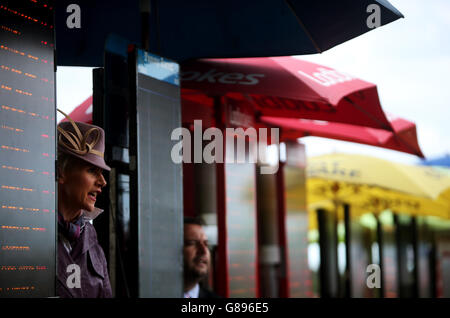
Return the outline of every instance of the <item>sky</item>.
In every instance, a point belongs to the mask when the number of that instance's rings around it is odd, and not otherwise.
[[[450,43],[448,39],[450,32],[450,0],[389,0],[395,7],[402,12],[405,18],[376,29],[320,54],[301,56],[299,58],[334,68],[377,85],[382,106],[384,111],[414,122],[417,126],[419,144],[425,156],[430,159],[450,154],[450,108],[448,104],[450,100]],[[68,114],[92,93],[92,68],[57,67],[57,106]],[[418,157],[391,150],[316,137],[308,137],[300,139],[306,146],[307,157],[335,152],[364,154],[398,162],[413,164],[419,162]]]
[[[431,158],[450,154],[450,108],[448,104],[450,100],[450,42],[448,38],[450,31],[450,0],[390,0],[392,4],[403,13],[405,17],[340,45],[321,54],[301,56],[302,59],[332,67],[377,85],[382,106],[385,111],[415,122],[417,126],[419,144],[425,156]],[[366,154],[390,160],[407,163],[414,163],[418,161],[417,157],[390,150],[384,150],[379,148],[312,137],[302,138],[306,146],[308,156],[332,152],[342,152]]]

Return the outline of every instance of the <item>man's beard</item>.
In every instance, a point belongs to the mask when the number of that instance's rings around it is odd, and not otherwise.
[[[184,266],[184,278],[186,281],[193,282],[193,281],[197,282],[208,276],[208,270],[204,271],[201,271],[194,268],[189,268],[188,266]]]

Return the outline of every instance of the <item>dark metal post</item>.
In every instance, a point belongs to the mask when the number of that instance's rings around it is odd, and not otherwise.
[[[380,280],[381,280],[379,297],[384,299],[385,295],[385,286],[384,267],[383,246],[383,225],[379,218],[379,216],[377,216],[377,240],[378,246],[379,256],[380,276]]]
[[[286,224],[287,217],[286,214],[285,189],[284,168],[286,163],[279,161],[279,168],[276,174],[277,207],[278,211],[278,235],[280,250],[281,258],[279,283],[280,297],[284,298],[288,298],[290,296],[289,285],[288,251],[287,233]]]
[[[336,231],[336,217],[334,214],[331,216],[326,214],[332,213],[322,209],[318,209],[317,211],[319,234],[320,256],[320,291],[321,297],[326,298],[338,297],[338,277],[337,256]]]
[[[345,257],[346,257],[345,281],[345,298],[351,298],[352,293],[351,292],[351,219],[350,204],[344,204],[344,212],[345,234],[345,242],[346,250],[345,248],[346,253]]]
[[[418,289],[419,283],[419,260],[418,239],[418,230],[417,221],[416,217],[412,217],[411,223],[410,226],[410,230],[412,233],[412,242],[414,254],[414,259],[413,280],[413,290],[412,297],[414,298],[418,298],[419,293]]]

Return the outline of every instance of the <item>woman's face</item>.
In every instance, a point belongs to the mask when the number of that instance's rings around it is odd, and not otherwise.
[[[67,168],[65,172],[64,171],[59,179],[59,191],[62,191],[64,205],[76,210],[83,209],[91,212],[94,211],[95,202],[102,189],[106,184],[106,182],[102,174],[103,170],[100,168],[90,164],[82,162],[78,162],[77,164]]]

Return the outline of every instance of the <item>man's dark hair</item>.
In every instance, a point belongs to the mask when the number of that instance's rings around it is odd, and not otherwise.
[[[191,224],[203,226],[205,226],[205,223],[202,218],[196,217],[184,217],[184,225]]]

